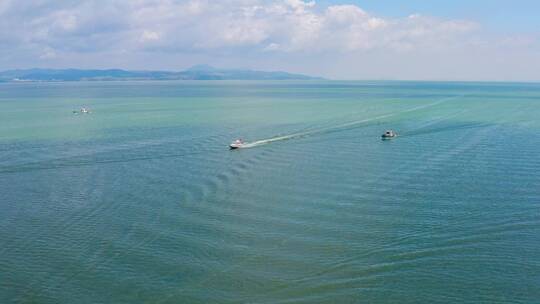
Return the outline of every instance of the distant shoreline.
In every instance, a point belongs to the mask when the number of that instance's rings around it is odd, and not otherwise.
[[[513,81],[491,80],[404,80],[364,79],[336,79],[320,78],[298,79],[293,78],[289,79],[152,79],[136,78],[130,79],[126,78],[110,79],[98,79],[94,78],[92,79],[62,80],[50,79],[52,80],[6,80],[0,79],[0,84],[17,84],[60,83],[97,83],[101,82],[105,83],[140,82],[172,82],[176,81],[183,82],[194,82],[201,81],[216,82],[221,81],[225,82],[244,81],[262,82],[277,81],[296,81],[315,82],[319,81],[336,82],[354,82],[377,83],[429,83],[480,84],[513,84],[536,85],[540,85],[540,81]]]
[[[145,81],[162,80],[324,80],[324,78],[278,71],[265,71],[234,69],[220,69],[205,65],[198,65],[186,70],[178,72],[164,71],[134,71],[118,69],[32,69],[10,70],[0,72],[0,82],[51,82],[74,81],[130,81],[141,80]]]
[[[370,80],[338,80],[321,78],[319,79],[253,79],[144,79],[141,78],[137,79],[91,79],[69,80],[0,80],[0,83],[8,83],[12,84],[19,83],[64,83],[87,82],[89,83],[94,82],[127,82],[146,81],[150,82],[153,81],[157,82],[176,81],[184,81],[188,82],[193,81],[256,81],[260,82],[271,81],[309,81],[307,82],[316,81],[372,81]],[[372,80],[375,81],[379,81],[383,82],[387,80]]]

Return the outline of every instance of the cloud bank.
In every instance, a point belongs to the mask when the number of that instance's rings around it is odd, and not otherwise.
[[[351,4],[324,6],[318,5],[313,1],[290,0],[272,1],[257,0],[191,1],[160,0],[56,1],[49,0],[29,1],[3,0],[0,4],[0,65],[7,68],[37,66],[62,67],[77,64],[81,67],[117,67],[147,69],[159,68],[176,69],[202,62],[215,64],[268,69],[286,69],[298,72],[307,72],[340,78],[469,79],[481,78],[520,79],[540,78],[524,61],[539,59],[538,37],[533,35],[506,35],[488,34],[479,23],[468,20],[452,20],[420,15],[413,15],[396,18],[382,17]],[[493,77],[493,65],[500,67],[501,72]],[[518,67],[528,67],[520,75]]]

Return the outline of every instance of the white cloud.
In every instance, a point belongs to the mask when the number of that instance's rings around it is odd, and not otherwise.
[[[326,18],[330,21],[341,24],[350,24],[362,19],[369,17],[367,13],[360,8],[354,5],[335,5],[327,8],[326,13]]]
[[[530,35],[486,35],[478,23],[468,20],[444,19],[416,14],[399,18],[381,17],[352,4],[334,5],[324,7],[312,1],[292,0],[220,0],[117,0],[104,2],[99,0],[74,1],[66,0],[16,1],[4,0],[0,2],[0,43],[3,47],[0,51],[6,58],[20,58],[20,62],[28,62],[29,58],[59,59],[69,54],[70,58],[93,58],[106,53],[111,67],[117,62],[124,62],[127,54],[143,54],[159,52],[168,56],[186,56],[191,53],[210,60],[220,56],[228,57],[230,62],[242,61],[247,54],[256,62],[268,62],[266,58],[278,58],[288,63],[299,56],[310,59],[312,64],[318,64],[322,58],[355,58],[361,62],[369,52],[395,57],[401,54],[421,58],[436,58],[443,53],[448,58],[481,51],[500,55],[500,50],[513,48],[525,51],[538,50],[538,37]]]
[[[292,8],[295,13],[301,14],[305,12],[306,8],[314,7],[315,5],[315,1],[311,1],[307,2],[302,0],[284,0],[285,4]]]
[[[55,19],[52,25],[54,27],[67,32],[75,30],[77,28],[78,22],[77,17],[73,14],[69,12],[64,11],[60,11],[55,14]]]
[[[144,43],[144,42],[155,41],[159,40],[161,37],[161,36],[158,32],[147,30],[143,30],[143,31],[140,37],[140,41]]]
[[[169,38],[160,44],[164,50],[191,49],[219,49],[225,47],[256,47],[263,49],[271,44],[274,51],[349,51],[374,48],[400,48],[404,45],[440,43],[441,39],[445,39],[475,30],[475,24],[467,21],[443,20],[416,15],[401,19],[387,19],[371,15],[355,5],[335,5],[322,9],[317,7],[313,1],[291,0],[276,1],[240,0],[214,1],[195,0],[187,1],[159,0],[114,1],[107,4],[96,0],[68,5],[56,5],[59,9],[51,9],[34,16],[20,16],[28,19],[20,33],[21,43],[30,42],[40,44],[44,47],[60,47],[66,49],[79,49],[84,45],[90,49],[93,43],[98,47],[116,48],[120,45],[135,50],[142,46],[136,42],[158,41],[163,37]],[[9,14],[10,6],[3,5],[3,10]],[[32,6],[26,6],[30,11]]]

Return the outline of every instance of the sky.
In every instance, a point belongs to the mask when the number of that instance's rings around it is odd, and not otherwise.
[[[312,1],[290,0],[65,0],[0,0],[0,70],[23,68],[118,68],[134,70],[182,70],[197,64],[207,64],[222,68],[242,68],[262,70],[281,70],[336,79],[540,81],[540,1],[524,0],[505,1],[501,0],[410,0],[406,1],[376,0],[326,0]]]

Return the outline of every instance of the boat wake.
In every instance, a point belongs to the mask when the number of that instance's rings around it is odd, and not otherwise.
[[[462,130],[481,128],[492,126],[494,124],[484,123],[476,123],[472,123],[452,124],[443,125],[436,127],[432,127],[419,129],[414,131],[407,132],[400,134],[400,137],[409,137],[437,133],[446,132],[450,132]]]
[[[322,134],[326,134],[339,131],[348,130],[355,127],[364,126],[370,123],[384,119],[411,112],[433,107],[447,101],[458,98],[463,96],[455,96],[453,97],[444,98],[428,104],[418,106],[408,109],[402,111],[385,114],[374,117],[349,122],[324,128],[312,129],[307,131],[273,137],[271,138],[244,143],[241,148],[252,148],[268,144],[275,142],[289,140]]]

